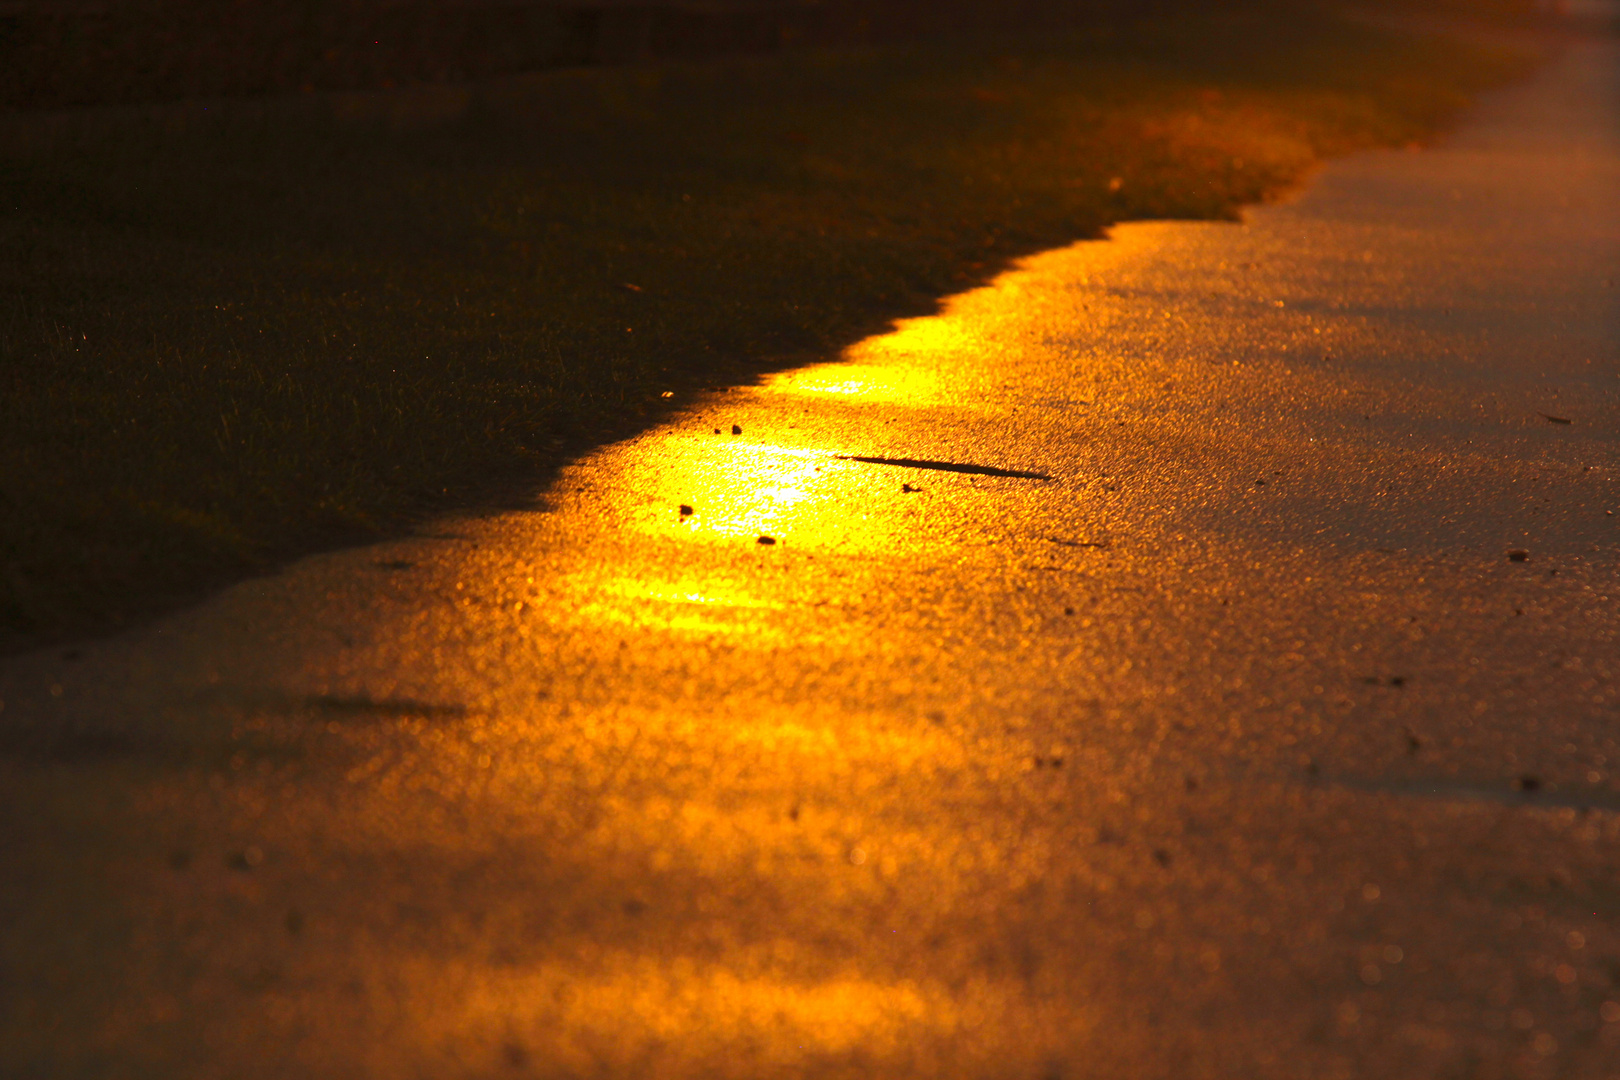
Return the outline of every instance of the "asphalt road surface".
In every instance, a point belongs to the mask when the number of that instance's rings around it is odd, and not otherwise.
[[[1599,38],[1575,42],[1539,79],[1490,99],[1439,149],[1361,155],[1329,167],[1299,199],[1234,224],[1144,223],[1028,263],[845,357],[693,401],[669,425],[575,463],[535,511],[456,521],[400,543],[310,559],[137,633],[0,663],[0,1073],[8,1077],[454,1078],[1351,1078],[1620,1078],[1620,48]]]

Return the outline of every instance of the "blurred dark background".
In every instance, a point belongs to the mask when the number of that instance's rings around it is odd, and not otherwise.
[[[385,87],[414,82],[455,81],[572,65],[609,64],[821,45],[876,43],[1146,16],[1189,0],[0,0],[0,107],[42,108],[202,96]],[[1244,0],[1203,0],[1199,7],[1227,5]]]
[[[274,92],[375,88],[422,82],[452,82],[556,67],[686,58],[807,46],[862,44],[1143,18],[1177,7],[1201,8],[1320,3],[1324,0],[0,0],[0,108],[42,108]],[[1449,9],[1475,15],[1520,13],[1550,6],[1537,0],[1371,0],[1389,6]]]

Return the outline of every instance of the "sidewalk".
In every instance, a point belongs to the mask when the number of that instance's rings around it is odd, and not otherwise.
[[[1438,150],[1364,155],[1330,166],[1301,198],[1231,225],[1151,222],[1041,257],[832,363],[706,396],[667,427],[592,455],[565,472],[537,512],[454,522],[409,542],[315,558],[123,639],[1,661],[0,1073],[29,1076],[424,1076],[1173,1078],[1620,1077],[1620,292],[1620,46],[1591,38],[1533,83],[1495,97]]]

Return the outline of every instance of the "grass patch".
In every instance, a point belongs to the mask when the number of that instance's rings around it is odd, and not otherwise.
[[[994,273],[1013,256],[1096,235],[1110,222],[1134,218],[1222,218],[1291,186],[1322,156],[1425,138],[1479,88],[1506,78],[1526,60],[1462,44],[1412,40],[1297,11],[1177,17],[1114,32],[806,54],[671,68],[556,72],[468,88],[106,110],[0,119],[0,477],[0,640],[11,649],[69,633],[104,629],[301,552],[399,529],[433,511],[536,488],[566,455],[650,423],[685,391],[829,353]]]

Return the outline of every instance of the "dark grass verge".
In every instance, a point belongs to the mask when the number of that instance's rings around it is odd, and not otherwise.
[[[115,628],[305,552],[396,532],[449,507],[524,505],[569,455],[643,428],[699,387],[740,381],[837,350],[994,274],[1014,256],[1097,235],[1111,222],[1136,218],[1222,218],[1291,186],[1325,155],[1425,139],[1478,89],[1509,77],[1529,60],[1459,43],[1410,39],[1300,11],[1174,17],[1123,31],[799,55],[671,68],[560,72],[471,87],[6,118],[0,137],[0,475],[0,649]]]

